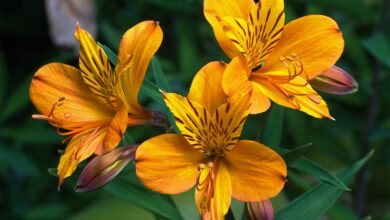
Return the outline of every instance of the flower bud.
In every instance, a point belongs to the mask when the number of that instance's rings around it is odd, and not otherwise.
[[[316,89],[323,92],[336,95],[344,95],[353,93],[358,90],[358,84],[356,80],[352,76],[342,69],[334,65],[333,67],[325,71],[325,72],[311,80],[310,79],[310,84]]]
[[[120,172],[130,161],[134,160],[135,152],[137,145],[126,145],[128,146],[118,148],[106,154],[97,156],[89,162],[83,170],[79,177],[75,190],[77,192],[87,192],[95,190],[102,187],[114,179]]]
[[[252,220],[274,220],[274,210],[271,202],[269,201],[271,200],[264,200],[262,201],[245,203],[246,209],[246,213],[247,219]]]

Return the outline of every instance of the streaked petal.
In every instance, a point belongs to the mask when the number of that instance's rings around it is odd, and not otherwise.
[[[250,114],[257,114],[266,111],[270,106],[270,102],[268,98],[258,89],[254,83],[250,82],[248,77],[250,74],[246,63],[242,58],[236,57],[230,62],[225,71],[222,83],[223,88],[225,92],[229,97],[233,97],[241,93],[247,93],[252,91],[251,105],[249,110]]]
[[[211,62],[205,65],[196,75],[193,80],[188,94],[188,98],[192,101],[196,102],[205,107],[208,112],[213,112],[222,104],[227,102],[227,97],[224,92],[222,88],[222,78],[226,67],[226,63],[215,61],[217,62]]]
[[[322,73],[326,70],[333,66],[340,56],[343,51],[344,45],[344,41],[340,30],[335,21],[328,17],[320,15],[311,15],[296,19],[285,26],[282,36],[273,51],[266,60],[261,72],[284,71],[286,70],[285,64],[279,60],[289,56],[296,56],[302,64],[305,74],[311,79]]]
[[[126,105],[129,111],[134,115],[145,116],[145,111],[138,101],[138,94],[150,61],[158,49],[162,41],[163,33],[157,21],[144,21],[131,28],[124,34],[119,46],[118,61],[116,72],[117,76],[120,77],[121,85],[120,89],[118,92],[120,96],[123,100],[127,100]]]
[[[30,97],[33,103],[40,113],[48,117],[52,113],[56,120],[55,121],[62,127],[66,127],[70,124],[78,124],[87,122],[104,121],[110,120],[114,113],[104,105],[100,103],[96,96],[92,93],[84,82],[79,71],[74,67],[62,64],[55,63],[51,63],[40,68],[33,77],[30,87]]]
[[[284,0],[269,0],[257,4],[253,7],[248,19],[244,19],[229,16],[221,18],[221,24],[226,35],[231,40],[238,50],[242,53],[246,60],[250,69],[257,69],[263,65],[266,58],[273,50],[282,34],[285,16],[284,15]]]
[[[164,134],[150,139],[141,144],[137,150],[136,155],[136,172],[138,177],[143,184],[149,188],[157,192],[167,194],[177,194],[188,190],[196,183],[198,164],[202,162],[204,158],[204,156],[189,145],[187,141],[180,135],[172,134]]]
[[[257,142],[244,140],[243,141],[239,141],[232,151],[225,155],[228,171],[229,169],[232,186],[232,191],[233,197],[241,201],[257,201],[271,198],[277,195],[282,189],[285,183],[287,172],[287,168],[285,163],[281,157],[275,152],[269,148]]]
[[[345,95],[349,94],[354,93],[358,90],[358,84],[356,80],[348,73],[339,67],[335,66],[327,70],[320,75],[310,80],[310,84],[317,90],[327,93],[337,95]]]
[[[221,47],[230,58],[235,57],[240,52],[236,48],[232,43],[230,39],[226,37],[222,27],[217,17],[222,17],[229,16],[238,18],[247,19],[254,5],[254,0],[243,0],[239,1],[233,0],[204,0],[204,13],[206,18],[212,27],[215,35],[218,42]]]
[[[215,133],[211,131],[211,137],[215,140],[214,143],[217,143],[217,147],[220,147],[219,152],[225,151],[230,151],[234,147],[238,140],[241,134],[243,127],[248,116],[251,98],[251,92],[245,94],[243,93],[234,97],[230,98],[229,102],[220,106],[215,112],[212,117],[212,121],[215,129]],[[208,141],[211,143],[213,141]]]
[[[80,71],[85,82],[89,87],[94,94],[105,104],[109,107],[116,106],[116,100],[114,92],[115,92],[116,75],[112,72],[110,63],[103,49],[99,47],[93,38],[88,32],[84,30],[77,24],[75,35],[80,44],[80,52],[79,61]]]
[[[206,165],[201,172],[196,187],[195,196],[195,200],[198,210],[202,217],[202,219],[224,219],[224,215],[227,213],[230,206],[231,201],[232,189],[229,172],[227,168],[224,160],[218,160],[211,168]]]
[[[167,93],[163,92],[164,100],[166,104],[175,117],[176,124],[181,133],[192,147],[204,153],[205,147],[204,141],[208,138],[207,137],[208,130],[211,123],[211,116],[203,106],[184,97],[174,93]]]

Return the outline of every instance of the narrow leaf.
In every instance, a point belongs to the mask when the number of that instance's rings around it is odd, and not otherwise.
[[[165,91],[170,91],[170,87],[163,71],[157,58],[158,57],[153,57],[151,64],[153,74],[156,83],[159,88]]]
[[[368,51],[377,59],[390,68],[390,48],[388,43],[385,37],[382,33],[376,33],[371,37],[363,42],[363,44]]]
[[[298,147],[283,155],[283,159],[285,160],[286,164],[291,164],[303,156],[306,152],[308,148],[312,146],[312,143],[309,143]]]
[[[283,128],[283,107],[282,107],[278,105],[273,105],[270,110],[268,116],[266,123],[261,140],[263,144],[264,144],[271,147],[276,147],[280,146]]]
[[[343,190],[350,190],[341,180],[331,173],[314,162],[310,160],[305,157],[301,156],[294,161],[293,160],[291,164],[287,163],[290,168],[298,169],[297,170],[308,173],[318,178],[320,181],[328,183]],[[273,149],[283,157],[285,157],[285,155],[290,153],[291,151],[285,148],[283,148],[277,147]]]
[[[343,190],[325,183],[321,183],[316,186],[302,195],[295,199],[286,206],[280,210],[275,213],[275,219],[287,219],[291,220],[310,219],[317,219],[330,208],[343,192]],[[340,173],[336,176],[346,183],[350,184],[356,174],[373,154],[372,150],[368,155]]]
[[[169,219],[183,219],[178,211],[167,199],[163,198],[163,195],[158,194],[148,190],[137,184],[120,179],[111,183],[103,188],[116,196],[126,200],[131,203],[157,214]]]

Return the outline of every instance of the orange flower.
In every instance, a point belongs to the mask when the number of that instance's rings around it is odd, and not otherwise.
[[[151,189],[160,193],[172,194],[182,193],[195,185],[196,189],[195,195],[196,205],[203,219],[223,219],[229,208],[232,196],[240,201],[256,201],[268,199],[278,194],[284,186],[287,169],[283,159],[275,152],[266,146],[255,141],[239,140],[242,129],[249,112],[250,102],[250,94],[242,94],[228,100],[222,89],[221,82],[227,65],[220,62],[213,62],[208,64],[198,72],[193,81],[187,98],[174,93],[163,93],[167,105],[175,117],[176,123],[182,134],[164,134],[145,141],[136,151],[136,173],[143,184]]]
[[[253,0],[205,0],[204,9],[205,17],[213,28],[216,37],[221,47],[232,60],[225,74],[223,81],[223,88],[228,96],[234,96],[246,90],[253,89],[250,113],[254,114],[266,111],[270,106],[270,99],[283,106],[300,110],[312,116],[319,118],[325,117],[333,119],[324,100],[310,86],[309,81],[333,66],[343,51],[344,43],[341,32],[335,21],[328,17],[319,15],[306,16],[295,20],[284,26],[284,0],[263,0],[256,4]]]
[[[79,69],[61,63],[51,63],[40,68],[34,75],[30,88],[30,96],[33,103],[42,115],[33,115],[33,118],[46,120],[52,125],[56,127],[60,135],[68,136],[64,141],[69,141],[65,152],[61,157],[58,167],[59,185],[61,185],[64,179],[72,174],[79,163],[94,154],[100,154],[108,152],[115,148],[121,140],[127,125],[154,123],[154,113],[142,107],[138,102],[137,97],[148,65],[152,57],[159,47],[162,41],[162,31],[157,22],[151,21],[145,21],[138,24],[126,32],[120,44],[117,66],[113,69],[104,51],[97,44],[89,33],[77,26],[75,35],[80,44]]]

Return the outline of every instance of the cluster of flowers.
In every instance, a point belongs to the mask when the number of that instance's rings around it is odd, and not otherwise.
[[[77,165],[94,154],[98,155],[86,167],[82,173],[77,186],[77,191],[88,191],[99,187],[108,182],[130,161],[135,160],[137,176],[144,185],[157,192],[167,194],[179,194],[195,186],[195,199],[200,215],[205,219],[222,219],[229,209],[231,197],[246,202],[266,201],[279,193],[285,184],[287,168],[283,159],[269,147],[254,141],[239,139],[248,114],[257,114],[266,111],[271,105],[270,100],[280,105],[302,111],[314,117],[333,119],[324,100],[313,88],[333,94],[347,94],[356,90],[358,84],[349,74],[334,65],[342,53],[344,45],[342,35],[335,21],[328,17],[318,15],[304,16],[285,25],[284,0],[264,0],[257,3],[252,0],[204,0],[204,14],[213,29],[218,43],[231,60],[228,64],[220,61],[208,63],[195,75],[187,97],[161,91],[167,106],[173,114],[180,134],[163,134],[152,138],[137,146],[128,146],[115,149],[122,139],[127,126],[146,124],[159,125],[164,122],[162,114],[147,109],[140,105],[137,98],[148,64],[162,43],[163,33],[157,21],[143,21],[127,31],[120,42],[117,64],[113,70],[104,50],[98,45],[88,32],[77,26],[75,35],[80,44],[79,69],[61,63],[51,63],[40,68],[33,77],[30,89],[31,100],[41,114],[32,117],[46,120],[57,129],[59,134],[67,137],[68,144],[58,166],[59,185],[76,170]]]

